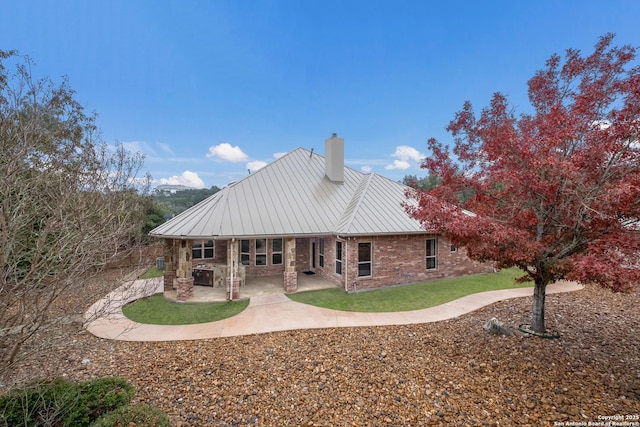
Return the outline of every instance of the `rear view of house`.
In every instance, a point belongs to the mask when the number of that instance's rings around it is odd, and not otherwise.
[[[155,229],[149,234],[165,239],[164,290],[177,290],[177,300],[188,300],[192,295],[194,283],[227,287],[229,299],[241,296],[243,281],[247,278],[282,275],[284,292],[296,292],[299,274],[315,274],[348,292],[491,271],[491,266],[473,261],[443,238],[426,232],[403,208],[408,187],[379,175],[359,172],[344,166],[344,140],[335,134],[325,141],[325,157],[303,148],[297,148],[254,173],[234,183]]]

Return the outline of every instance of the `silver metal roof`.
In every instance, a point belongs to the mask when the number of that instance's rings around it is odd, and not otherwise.
[[[325,158],[306,149],[298,148],[254,173],[230,185],[151,231],[154,236],[176,238],[242,238],[274,236],[335,235],[348,236],[361,235],[425,233],[418,222],[407,215],[401,204],[406,201],[405,192],[408,187],[376,174],[366,174],[344,167],[344,183],[331,182],[325,175]]]

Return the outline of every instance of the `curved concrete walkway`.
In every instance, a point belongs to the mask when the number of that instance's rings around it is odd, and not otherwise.
[[[169,341],[205,339],[246,335],[286,330],[324,328],[416,324],[450,319],[502,300],[531,296],[534,288],[520,288],[486,292],[474,294],[434,307],[412,311],[384,313],[368,313],[339,311],[316,307],[292,301],[283,294],[277,294],[254,297],[244,311],[228,319],[201,324],[174,326],[140,324],[130,320],[123,315],[121,308],[127,302],[162,291],[161,279],[137,280],[137,281],[124,285],[94,304],[85,314],[86,327],[89,332],[101,338],[130,341]],[[547,294],[575,291],[583,287],[573,282],[560,281],[547,287]]]

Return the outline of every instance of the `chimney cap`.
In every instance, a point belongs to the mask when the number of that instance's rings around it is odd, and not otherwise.
[[[339,134],[336,133],[332,133],[332,138],[338,137],[336,136]]]

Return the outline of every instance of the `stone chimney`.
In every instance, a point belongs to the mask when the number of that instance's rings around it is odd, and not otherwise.
[[[325,141],[325,174],[330,181],[336,183],[344,183],[344,139],[338,137],[336,133],[333,133],[331,137]]]

